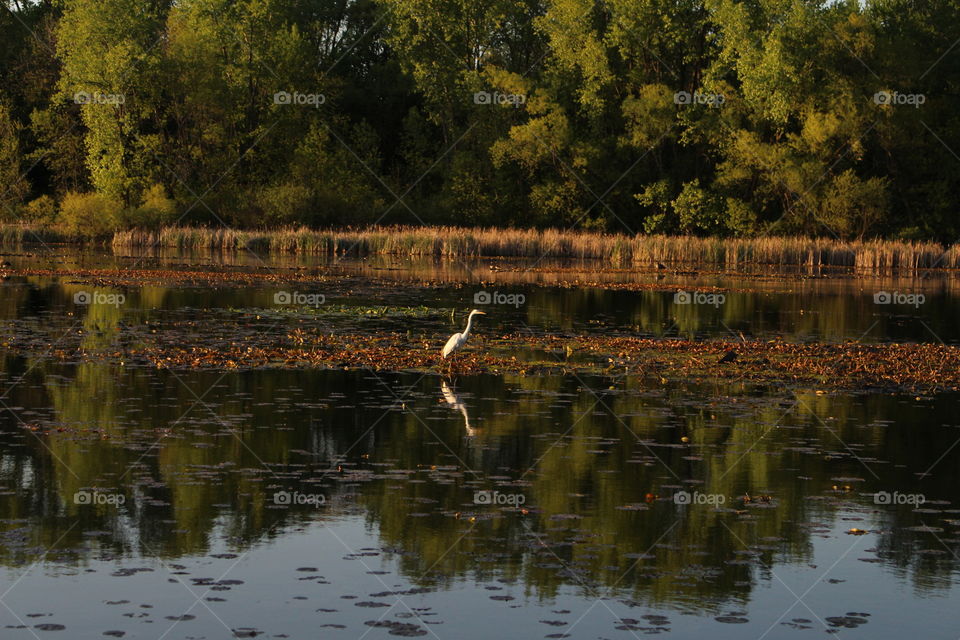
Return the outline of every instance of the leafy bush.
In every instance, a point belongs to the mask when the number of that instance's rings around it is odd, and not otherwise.
[[[176,202],[167,196],[165,188],[159,184],[155,184],[144,191],[140,206],[128,212],[125,217],[126,226],[150,229],[154,229],[177,222],[177,215]]]
[[[644,231],[649,234],[658,233],[676,233],[676,225],[670,213],[670,198],[671,188],[669,180],[663,179],[646,186],[643,192],[634,195],[640,205],[646,208],[649,212],[643,223]]]
[[[90,238],[105,236],[120,228],[122,221],[122,206],[120,202],[109,197],[95,193],[84,193],[68,192],[62,200],[58,220],[66,232],[78,236]]]
[[[819,221],[842,238],[854,237],[861,239],[883,221],[888,207],[887,180],[878,178],[861,179],[848,169],[834,178],[824,191],[818,202],[816,215]]]
[[[47,195],[43,195],[25,205],[22,210],[22,220],[25,222],[43,225],[48,225],[54,223],[57,218],[57,205],[53,198]]]
[[[312,206],[312,194],[310,189],[302,185],[288,182],[262,189],[258,194],[257,202],[264,214],[264,222],[278,224],[288,224],[308,222]]]
[[[757,225],[757,215],[748,204],[741,200],[729,196],[726,200],[726,210],[724,223],[727,228],[736,236],[744,237],[753,235],[756,231]]]
[[[709,191],[701,187],[698,178],[684,184],[677,198],[672,202],[672,206],[678,218],[680,231],[684,233],[707,234],[716,234],[721,232],[723,227],[723,210],[722,203]]]

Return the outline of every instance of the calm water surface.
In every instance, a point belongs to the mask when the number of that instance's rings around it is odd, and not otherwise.
[[[803,638],[829,633],[852,638],[955,638],[960,632],[957,552],[960,547],[960,424],[955,393],[930,396],[706,384],[662,384],[635,377],[478,375],[446,379],[434,374],[320,370],[182,371],[60,357],[40,348],[34,353],[3,353],[0,370],[0,638],[377,638],[423,635],[441,640],[493,638],[627,638],[656,634],[684,638]],[[466,284],[451,265],[392,263],[293,264],[278,260],[269,269],[305,268],[323,279],[297,283],[298,292],[325,294],[324,309],[278,316],[272,300],[287,284],[94,287],[68,277],[16,274],[0,286],[2,336],[30,335],[46,345],[67,334],[81,349],[120,345],[129,329],[194,319],[198,330],[229,338],[230,331],[288,331],[290,322],[358,332],[409,330],[442,344],[480,290],[524,295],[522,306],[491,305],[479,332],[544,331],[598,332],[627,330],[644,335],[779,336],[794,339],[957,342],[960,292],[951,278],[848,278],[739,279],[716,275],[668,274],[680,289],[726,292],[723,305],[674,305],[672,292],[538,286],[478,262],[462,268],[481,274]],[[131,262],[110,256],[66,254],[20,261],[92,268]],[[883,290],[925,294],[922,305],[874,304],[873,295]],[[124,294],[122,305],[75,305],[75,294],[94,291]],[[350,306],[413,309],[409,314],[345,314]],[[620,280],[658,282],[656,274],[620,274]],[[250,310],[263,310],[259,323],[248,322]]]

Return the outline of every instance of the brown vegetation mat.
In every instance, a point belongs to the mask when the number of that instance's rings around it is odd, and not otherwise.
[[[162,367],[227,369],[263,367],[360,367],[378,370],[432,370],[456,373],[587,373],[649,375],[665,379],[722,379],[774,384],[810,384],[829,388],[879,388],[922,390],[960,390],[960,348],[935,344],[803,344],[780,341],[757,341],[664,339],[515,334],[487,340],[483,345],[474,344],[447,362],[440,358],[437,344],[417,343],[398,333],[381,336],[326,334],[312,335],[300,332],[288,335],[289,343],[270,346],[239,341],[226,348],[201,345],[146,347],[127,354]],[[719,362],[726,355],[732,362]]]

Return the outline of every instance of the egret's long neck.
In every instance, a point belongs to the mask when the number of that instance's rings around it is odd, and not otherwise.
[[[472,327],[472,323],[474,315],[475,314],[471,313],[468,318],[468,321],[465,329],[462,335],[465,337],[469,335],[470,332]]]

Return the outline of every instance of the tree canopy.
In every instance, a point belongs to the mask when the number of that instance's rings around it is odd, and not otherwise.
[[[948,0],[502,0],[2,0],[0,12],[0,209],[3,220],[74,224],[92,215],[108,226],[151,226],[176,223],[242,226],[391,224],[513,225],[643,232],[742,235],[797,233],[853,238],[880,236],[955,241],[960,225],[953,197],[960,183],[960,1]],[[106,222],[98,213],[105,208],[117,210]]]

